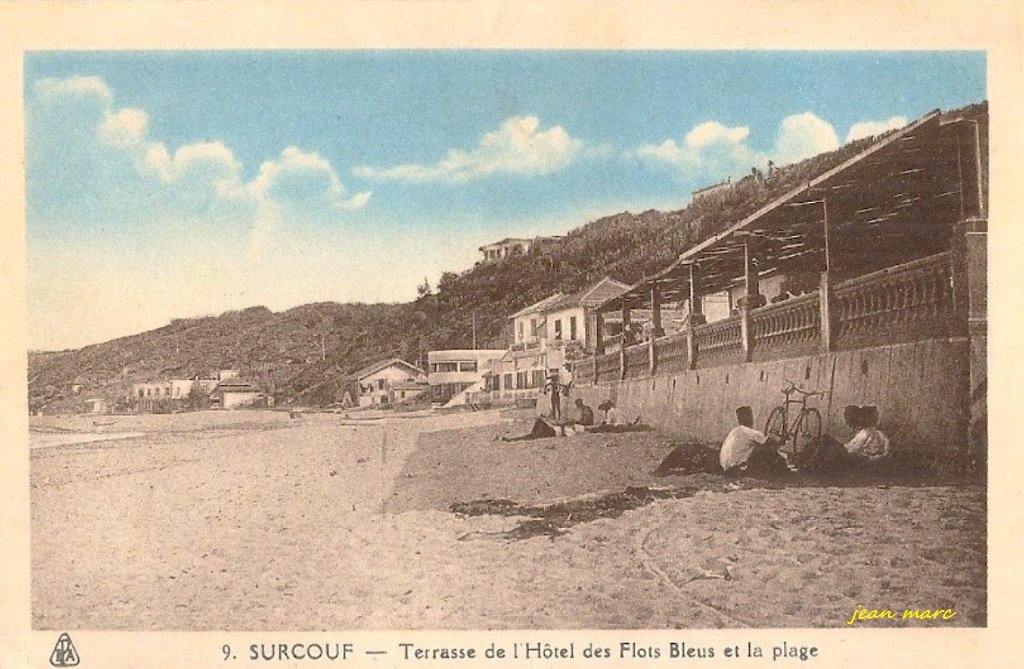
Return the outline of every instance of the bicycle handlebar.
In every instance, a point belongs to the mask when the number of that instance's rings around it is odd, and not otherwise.
[[[824,392],[820,391],[809,391],[802,388],[794,382],[787,379],[783,379],[789,386],[782,389],[783,394],[788,395],[794,392],[796,392],[807,397],[816,396],[824,396]]]

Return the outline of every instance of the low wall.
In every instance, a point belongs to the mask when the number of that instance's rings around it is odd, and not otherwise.
[[[852,435],[843,418],[844,406],[851,404],[879,406],[880,428],[890,436],[895,449],[939,451],[966,449],[970,412],[970,369],[971,347],[967,338],[930,340],[849,351],[817,354],[776,361],[743,363],[632,379],[574,386],[569,401],[581,396],[592,408],[610,397],[629,420],[639,415],[644,422],[668,433],[718,442],[735,423],[735,408],[748,404],[754,410],[756,428],[762,429],[772,408],[783,401],[782,388],[788,379],[808,390],[825,391],[826,396],[808,401],[822,413],[824,431],[844,440]]]

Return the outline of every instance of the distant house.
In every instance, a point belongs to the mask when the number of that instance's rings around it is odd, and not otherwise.
[[[692,191],[692,201],[696,201],[701,198],[724,191],[732,186],[731,177],[728,177],[727,180],[698,190]]]
[[[531,251],[544,251],[556,245],[563,238],[559,236],[539,236],[532,238],[506,238],[497,242],[478,247],[482,254],[484,262],[492,262],[501,260],[512,256],[525,254]]]
[[[351,374],[340,399],[345,404],[364,406],[387,404],[414,396],[414,389],[418,388],[420,393],[425,391],[427,376],[419,367],[398,358],[393,358],[374,363]]]
[[[429,391],[429,385],[425,379],[421,382],[400,382],[392,386],[392,396],[394,402],[400,402],[415,398]]]
[[[543,387],[548,374],[564,372],[566,362],[576,356],[593,349],[592,329],[588,326],[592,308],[628,290],[628,285],[606,277],[581,291],[568,295],[557,293],[530,305],[510,316],[513,330],[513,343],[491,370],[486,389],[492,391],[528,391],[539,392]]]
[[[233,378],[219,383],[211,394],[211,400],[218,403],[222,409],[232,409],[255,405],[262,394],[261,389],[256,384]]]

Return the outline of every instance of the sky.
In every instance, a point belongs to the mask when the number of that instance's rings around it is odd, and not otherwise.
[[[950,109],[986,99],[986,60],[983,52],[388,51],[121,52],[31,52],[25,57],[26,226],[31,350],[73,348],[159,327],[172,320],[261,305],[277,310],[317,301],[395,302],[413,299],[425,276],[434,285],[441,272],[467,270],[480,256],[479,245],[509,236],[560,235],[593,219],[623,211],[671,210],[685,207],[693,191],[773,162],[786,164],[907,123],[936,108]]]

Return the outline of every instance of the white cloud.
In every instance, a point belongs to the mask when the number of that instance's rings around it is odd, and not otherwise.
[[[785,117],[781,123],[772,155],[776,163],[783,164],[793,163],[820,153],[837,149],[839,145],[838,136],[833,126],[810,112]]]
[[[853,124],[849,130],[845,140],[848,143],[855,140],[871,136],[879,135],[891,130],[898,129],[907,125],[908,121],[905,116],[894,116],[885,120],[879,121],[861,121]]]
[[[135,148],[141,144],[148,130],[148,115],[140,110],[127,108],[123,108],[107,115],[99,127],[99,134],[102,140],[114,147],[124,149]]]
[[[746,170],[752,165],[765,160],[763,155],[751,149],[746,143],[749,133],[749,127],[728,127],[716,121],[708,121],[695,127],[685,136],[681,145],[671,138],[657,145],[643,145],[634,152],[637,157],[658,161],[672,165],[681,170],[692,173],[701,172],[710,173],[718,177]]]
[[[65,79],[47,78],[37,81],[33,87],[36,97],[49,103],[55,103],[68,99],[90,99],[96,101],[105,106],[111,105],[113,99],[113,95],[106,83],[101,78],[93,76],[74,76]]]
[[[533,116],[508,118],[498,129],[483,135],[475,148],[469,151],[450,149],[445,157],[432,165],[404,164],[389,168],[378,168],[367,166],[356,167],[352,173],[363,178],[415,182],[441,181],[466,182],[486,177],[497,173],[510,174],[542,175],[560,171],[572,163],[580,154],[584,142],[571,137],[560,125],[541,130],[539,118]]]
[[[115,107],[111,89],[99,77],[73,77],[66,79],[43,79],[35,84],[30,117],[32,132],[30,136],[30,182],[41,184],[61,182],[69,168],[75,181],[91,180],[106,209],[117,206],[118,195],[126,191],[150,194],[146,205],[166,207],[165,211],[147,211],[154,219],[173,218],[186,210],[203,212],[219,204],[243,205],[235,212],[249,212],[249,224],[254,231],[263,226],[261,217],[283,222],[291,218],[324,218],[367,205],[371,192],[348,194],[334,167],[322,155],[287,146],[276,159],[265,162],[254,177],[246,183],[242,165],[228,146],[215,140],[183,145],[172,151],[162,142],[151,139],[148,114],[141,109]],[[59,189],[41,192],[41,207],[67,196]]]
[[[765,165],[769,159],[780,165],[795,162],[819,153],[836,149],[839,145],[838,136],[831,124],[808,112],[785,117],[780,123],[773,147],[767,152],[750,147],[750,128],[743,126],[728,126],[716,121],[707,121],[692,128],[680,143],[673,139],[668,139],[658,144],[645,144],[626,155],[670,166],[688,176],[706,179],[710,182],[728,176],[738,176],[749,172],[752,167]]]

